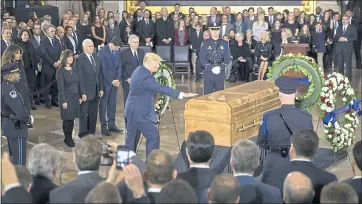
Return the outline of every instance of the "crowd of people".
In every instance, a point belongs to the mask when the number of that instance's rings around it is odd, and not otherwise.
[[[180,4],[175,4],[174,9],[170,14],[165,7],[153,15],[142,1],[134,13],[122,12],[122,19],[117,23],[113,12],[100,8],[97,12],[85,10],[83,15],[69,11],[64,14],[58,27],[54,26],[50,15],[38,18],[35,12],[27,22],[19,22],[6,11],[2,12],[1,36],[2,78],[2,133],[7,137],[10,156],[6,152],[2,157],[2,181],[4,185],[3,202],[16,203],[143,203],[308,203],[356,203],[361,201],[362,141],[357,142],[354,147],[352,165],[355,177],[339,184],[335,175],[317,167],[312,161],[318,149],[319,139],[311,124],[299,123],[290,135],[284,132],[286,143],[290,144],[284,152],[283,165],[265,168],[260,179],[252,176],[261,163],[262,153],[257,145],[271,145],[273,138],[281,129],[273,131],[273,113],[267,113],[270,123],[261,127],[257,144],[247,140],[237,141],[232,148],[230,162],[234,175],[210,170],[210,160],[215,149],[214,138],[209,132],[200,130],[190,134],[187,140],[187,157],[191,166],[187,172],[176,172],[171,155],[159,149],[159,134],[153,124],[147,122],[155,120],[154,114],[150,114],[149,108],[154,112],[153,101],[149,100],[159,88],[151,73],[157,71],[161,59],[156,55],[144,53],[140,46],[170,46],[175,45],[188,46],[191,50],[190,59],[196,82],[206,77],[207,73],[201,74],[206,61],[205,46],[223,39],[222,45],[215,48],[230,50],[230,59],[225,69],[226,80],[250,80],[249,74],[256,63],[259,68],[259,79],[263,80],[272,62],[283,54],[282,44],[295,43],[309,43],[309,55],[317,60],[319,67],[330,70],[333,65],[342,73],[352,78],[352,53],[354,49],[357,68],[361,69],[361,21],[348,10],[343,14],[329,10],[323,12],[318,6],[314,14],[308,15],[297,8],[292,11],[279,12],[270,7],[266,13],[261,7],[255,12],[253,7],[233,14],[230,7],[223,5],[221,15],[215,7],[210,9],[210,15],[198,15],[193,8],[189,8],[189,14],[180,13]],[[60,108],[60,115],[63,122],[64,142],[68,147],[74,147],[74,157],[79,171],[76,179],[58,187],[54,182],[60,162],[59,152],[49,144],[37,144],[31,149],[27,160],[26,139],[35,119],[30,115],[42,102],[48,110],[54,106]],[[102,144],[95,135],[98,113],[101,125],[101,135],[107,136],[124,131],[116,126],[115,118],[117,99],[117,90],[122,85],[124,107],[129,106],[126,119],[127,137],[126,145],[135,153],[141,131],[147,139],[147,159],[144,165],[132,162],[119,170],[114,161],[107,178],[102,178],[98,173],[104,150]],[[300,115],[311,121],[311,116],[301,111],[293,112],[296,86],[291,90],[290,83],[280,82],[280,98],[286,110],[285,117]],[[168,90],[162,91],[176,98],[192,97],[194,94]],[[72,137],[75,118],[79,118],[79,139],[76,143]],[[108,143],[113,158],[118,145],[114,143]],[[135,114],[137,109],[145,109],[137,122]],[[151,72],[139,73],[142,65]],[[145,100],[139,100],[139,93],[144,93]],[[142,87],[142,82],[151,84],[151,87]]]

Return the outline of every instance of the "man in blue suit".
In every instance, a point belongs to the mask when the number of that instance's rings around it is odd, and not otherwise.
[[[146,139],[146,156],[155,149],[159,149],[160,145],[160,136],[156,126],[157,120],[154,108],[154,96],[156,92],[167,95],[173,98],[183,99],[185,97],[192,97],[198,95],[193,93],[184,93],[161,84],[157,82],[152,73],[157,72],[159,65],[162,60],[161,57],[153,53],[147,53],[144,58],[143,65],[136,68],[131,77],[130,82],[130,90],[125,107],[125,117],[127,120],[127,129],[126,146],[132,151],[136,151],[137,137],[137,132],[140,131]]]
[[[120,84],[119,80],[121,73],[121,59],[120,61],[121,53],[120,48],[122,44],[122,40],[118,37],[114,37],[108,45],[99,50],[98,55],[101,60],[103,70],[104,86],[104,96],[101,98],[99,106],[99,116],[101,124],[101,134],[105,136],[111,136],[111,132],[121,133],[123,131],[116,127],[115,122],[115,118],[117,98],[117,91]]]

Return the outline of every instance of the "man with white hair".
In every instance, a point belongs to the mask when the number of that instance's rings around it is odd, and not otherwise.
[[[281,107],[270,111],[264,114],[259,130],[258,137],[256,143],[262,148],[262,158],[266,156],[263,162],[264,171],[269,168],[278,167],[289,162],[289,156],[288,154],[290,146],[290,139],[294,131],[301,129],[313,129],[312,116],[309,112],[300,109],[295,106],[296,91],[300,84],[295,78],[284,76],[276,78],[275,84],[279,87],[279,98],[281,103]]]
[[[127,120],[127,131],[126,144],[130,151],[136,151],[136,145],[138,141],[137,135],[141,132],[146,139],[146,155],[148,155],[155,149],[159,149],[160,145],[160,136],[156,126],[157,119],[154,107],[154,97],[155,93],[161,93],[171,97],[181,99],[198,95],[191,93],[184,93],[163,85],[156,81],[152,73],[157,72],[159,65],[162,60],[160,56],[154,53],[147,53],[144,58],[143,65],[136,68],[130,79],[130,90],[125,107],[125,116]]]
[[[51,190],[57,187],[53,182],[56,176],[56,171],[60,163],[60,155],[59,151],[52,146],[44,143],[41,143],[34,146],[31,150],[29,154],[28,168],[30,172],[34,179],[30,191],[32,198],[32,203],[49,203],[49,195]]]
[[[163,7],[161,10],[161,15],[162,17],[156,20],[156,41],[157,45],[170,45],[170,47],[173,43],[174,36],[175,30],[173,20],[170,19],[168,15],[168,12],[166,7]]]
[[[82,44],[84,52],[80,55],[78,57],[75,62],[76,68],[80,81],[81,89],[84,89],[84,95],[82,95],[81,114],[79,121],[79,138],[83,137],[89,134],[95,135],[97,118],[98,108],[100,98],[103,97],[104,92],[103,91],[104,82],[103,79],[103,72],[101,60],[94,52],[94,46],[93,41],[89,39],[85,39]]]

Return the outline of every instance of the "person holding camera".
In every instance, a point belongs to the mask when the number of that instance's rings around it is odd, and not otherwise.
[[[280,108],[275,109],[265,113],[260,126],[256,143],[259,145],[262,152],[261,161],[263,167],[263,171],[276,167],[279,167],[289,162],[289,156],[288,154],[290,146],[290,139],[294,131],[307,128],[313,129],[312,116],[309,112],[298,108],[295,105],[296,92],[300,83],[294,78],[284,76],[280,76],[275,80],[275,84],[279,87],[279,97],[281,104]]]
[[[33,116],[31,116],[29,111],[24,104],[24,100],[19,91],[16,89],[14,84],[19,82],[19,68],[18,61],[15,61],[1,67],[2,82],[1,91],[1,120],[2,118],[1,127],[2,133],[7,139],[10,154],[12,162],[16,165],[21,165],[25,166],[26,162],[26,149],[28,133],[28,124],[32,124],[34,120]]]

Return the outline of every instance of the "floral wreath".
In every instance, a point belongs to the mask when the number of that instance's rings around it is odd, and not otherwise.
[[[160,83],[166,86],[168,86],[174,89],[176,88],[176,86],[175,79],[174,79],[172,71],[168,65],[164,64],[161,63],[159,67],[157,72],[155,73],[154,74],[155,79]],[[170,97],[166,95],[162,94],[161,94],[158,100],[155,104],[155,110],[158,120],[163,116],[165,112],[168,107],[170,101]]]
[[[346,107],[352,106],[356,99],[354,91],[349,82],[348,78],[339,73],[335,72],[327,75],[322,89],[321,96],[321,116],[324,117],[329,114],[335,115],[336,96],[341,97],[343,102]],[[349,108],[345,113],[343,125],[340,125],[337,116],[335,121],[327,121],[327,123],[324,123],[324,128],[325,138],[329,141],[332,146],[334,151],[336,152],[339,150],[344,149],[352,145],[355,138],[355,131],[359,122],[358,121],[358,116],[357,111]]]
[[[320,103],[320,93],[323,85],[324,75],[322,68],[318,67],[313,58],[299,54],[297,55],[291,54],[284,55],[280,57],[273,62],[272,66],[268,68],[268,72],[267,76],[269,80],[275,80],[280,76],[284,75],[287,71],[291,70],[300,71],[308,78],[306,82],[300,79],[300,82],[305,82],[310,83],[307,93],[303,96],[297,96],[296,101],[300,102],[300,108],[304,109],[309,110],[315,105]]]

